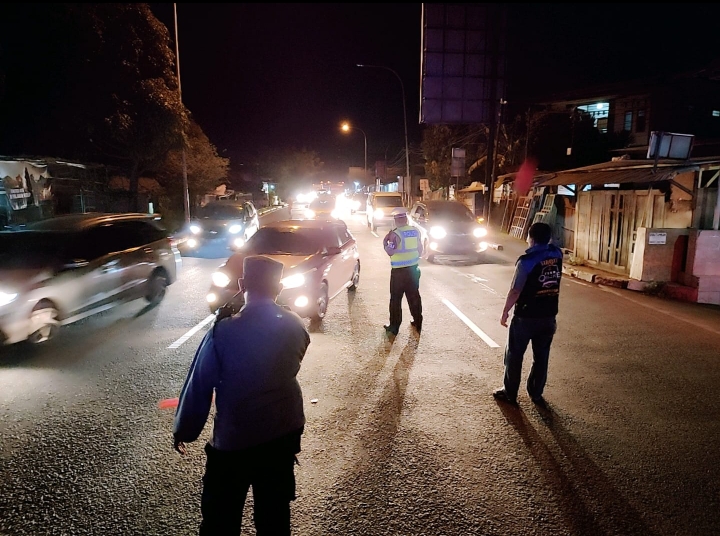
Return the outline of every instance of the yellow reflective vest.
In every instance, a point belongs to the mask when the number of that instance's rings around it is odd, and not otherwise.
[[[410,225],[406,225],[393,230],[394,233],[400,238],[399,245],[397,249],[390,259],[392,268],[398,268],[418,265],[420,255],[418,246],[420,237],[418,230]]]

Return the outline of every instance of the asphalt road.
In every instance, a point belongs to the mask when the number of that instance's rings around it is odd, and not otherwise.
[[[360,245],[362,272],[358,292],[338,295],[321,326],[311,326],[311,342],[299,379],[305,396],[307,423],[297,475],[298,499],[292,504],[295,535],[705,535],[720,533],[720,398],[714,395],[720,380],[720,312],[717,308],[680,304],[563,278],[558,331],[552,351],[546,396],[551,410],[541,412],[521,393],[519,410],[497,404],[490,394],[501,385],[505,330],[498,320],[521,243],[505,236],[503,251],[491,251],[482,265],[422,264],[421,288],[425,320],[421,337],[412,334],[408,309],[395,342],[388,341],[381,326],[387,322],[389,263],[378,238],[365,227],[360,213],[347,220]],[[184,259],[180,277],[157,309],[145,310],[142,302],[128,304],[68,327],[49,346],[32,350],[22,345],[0,349],[0,536],[43,535],[192,535],[198,530],[204,440],[209,437],[210,425],[184,458],[172,451],[172,409],[158,409],[158,401],[177,396],[198,343],[209,326],[205,296],[210,276],[226,252],[208,251]],[[250,497],[243,535],[252,535]]]

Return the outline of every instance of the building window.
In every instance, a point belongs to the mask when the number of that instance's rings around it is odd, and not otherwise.
[[[646,128],[646,122],[645,111],[643,110],[639,110],[637,115],[636,128],[636,132],[640,133],[641,132],[645,132]]]
[[[632,126],[633,112],[629,111],[625,113],[624,120],[624,130],[628,132],[632,132]]]
[[[607,125],[609,114],[609,102],[598,102],[596,103],[577,106],[577,109],[586,113],[593,117],[594,121],[594,125],[599,131],[604,133],[607,132]]]
[[[712,116],[715,117],[720,117],[720,110],[713,110],[712,112]]]

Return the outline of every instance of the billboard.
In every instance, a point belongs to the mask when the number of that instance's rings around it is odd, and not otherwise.
[[[503,4],[451,4],[423,3],[422,10],[420,124],[468,124],[493,123],[497,102],[505,96],[507,12]]]

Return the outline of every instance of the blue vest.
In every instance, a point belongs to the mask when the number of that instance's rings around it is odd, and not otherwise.
[[[518,317],[533,318],[553,317],[557,315],[558,311],[560,283],[562,272],[562,251],[554,245],[548,245],[547,249],[531,252],[521,256],[518,261],[526,265],[530,264],[532,266],[520,296],[515,306],[514,315]]]

